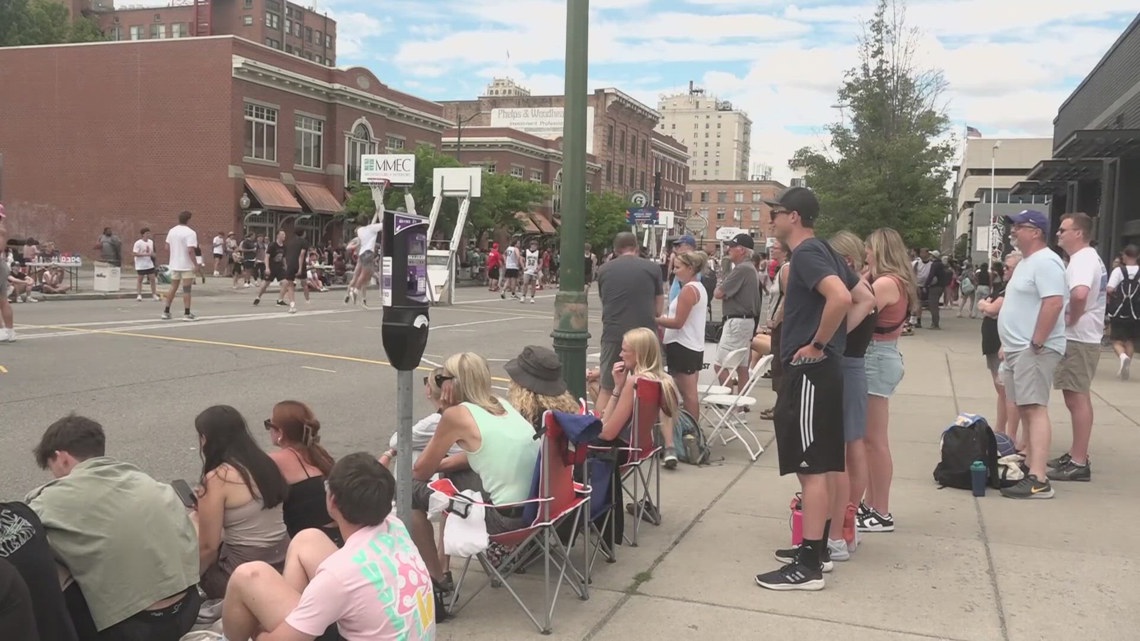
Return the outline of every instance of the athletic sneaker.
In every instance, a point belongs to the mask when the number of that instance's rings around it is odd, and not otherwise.
[[[1008,498],[1023,499],[1048,499],[1054,497],[1054,492],[1048,480],[1042,482],[1034,475],[1028,475],[1012,487],[1002,488],[1000,491],[1002,495]]]
[[[141,302],[143,299],[142,295],[140,294],[136,296],[136,302]]]
[[[824,589],[825,583],[821,569],[810,568],[799,561],[797,554],[797,559],[774,571],[763,574],[759,574],[754,578],[758,586],[772,590],[783,591],[798,590],[816,591]]]
[[[800,544],[788,548],[775,550],[774,557],[776,560],[786,564],[791,564],[795,563],[801,548]],[[834,568],[834,564],[830,555],[830,548],[826,548],[824,552],[824,557],[822,563],[822,573],[830,573]]]
[[[290,303],[288,313],[293,314],[297,313],[296,312],[296,308],[295,303]]]
[[[890,513],[884,515],[879,513],[873,509],[869,509],[869,513],[862,517],[856,516],[856,530],[864,532],[892,532],[895,528],[893,517]]]
[[[277,306],[287,306],[288,304],[283,299],[279,299],[275,302]]]
[[[865,503],[861,501],[858,505],[856,509],[856,519],[863,518],[870,514],[871,510]]]
[[[506,296],[506,292],[504,290],[501,294],[500,298],[505,300]]]
[[[1121,380],[1129,380],[1130,376],[1130,371],[1131,357],[1125,356],[1120,359],[1120,363],[1118,371],[1118,375]]]
[[[665,448],[664,452],[663,463],[665,468],[671,470],[677,468],[678,460],[675,448]]]
[[[192,313],[187,313],[183,315],[182,320],[185,322],[190,322],[197,321],[198,317]]]
[[[1091,481],[1091,466],[1087,461],[1085,465],[1075,464],[1071,458],[1063,464],[1047,471],[1047,477],[1049,480],[1064,481]]]
[[[169,312],[164,312],[161,316],[162,321],[163,320],[171,320],[172,316]]]
[[[260,303],[260,298],[258,297],[253,300],[253,304],[254,306],[258,306]]]
[[[14,328],[3,328],[3,333],[0,337],[2,337],[3,342],[16,342],[16,333]]]
[[[833,540],[829,539],[827,542],[828,554],[832,561],[843,562],[850,560],[851,556],[847,542],[844,540]]]
[[[518,299],[520,303],[525,303],[526,301],[525,297]]]
[[[1067,452],[1059,457],[1047,461],[1047,467],[1051,469],[1055,469],[1063,466],[1071,462],[1071,455]]]

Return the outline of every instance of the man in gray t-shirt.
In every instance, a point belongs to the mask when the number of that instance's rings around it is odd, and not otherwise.
[[[629,232],[622,232],[615,237],[614,244],[615,257],[598,268],[597,278],[602,307],[602,317],[603,329],[601,339],[600,373],[601,391],[596,403],[596,407],[605,407],[613,390],[612,369],[619,357],[623,335],[629,330],[642,327],[657,331],[656,319],[664,310],[664,294],[660,267],[657,262],[639,257],[639,248],[636,236]]]
[[[732,370],[723,368],[727,363],[729,355],[739,350],[748,348],[755,333],[758,318],[759,296],[758,274],[752,262],[754,242],[750,234],[740,233],[726,243],[727,255],[733,266],[714,293],[714,297],[721,300],[724,323],[715,358],[716,371],[722,385],[727,383]],[[745,385],[750,361],[746,351],[744,358],[735,368],[737,372],[737,390]]]

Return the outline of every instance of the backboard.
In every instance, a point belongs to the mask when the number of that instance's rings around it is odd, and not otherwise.
[[[437,198],[444,196],[468,196],[472,198],[481,198],[481,182],[483,170],[480,166],[471,168],[437,168],[433,170],[433,196]]]

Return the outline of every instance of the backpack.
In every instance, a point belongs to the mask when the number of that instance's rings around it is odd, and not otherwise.
[[[1122,272],[1123,279],[1113,293],[1113,300],[1109,310],[1109,318],[1124,320],[1140,320],[1140,269],[1135,276],[1130,277],[1128,271],[1122,264],[1119,268]]]
[[[678,414],[674,418],[674,447],[679,461],[697,466],[710,464],[711,451],[703,431],[692,416],[686,410],[678,408]],[[694,453],[697,460],[690,460],[689,452],[685,445],[685,436],[694,436],[695,442]]]
[[[705,332],[705,343],[719,343],[723,332],[723,321],[715,321],[710,319],[706,321]]]
[[[997,441],[994,432],[982,416],[963,412],[957,418],[955,422],[943,432],[940,442],[941,459],[934,469],[933,476],[940,487],[949,487],[968,490],[972,489],[970,466],[974,461],[981,460],[986,464],[988,472],[988,484],[995,488],[1012,486],[1016,481],[1003,481],[999,473]]]
[[[976,288],[972,280],[972,275],[968,272],[963,272],[959,280],[961,291],[964,296],[968,296],[974,293]]]

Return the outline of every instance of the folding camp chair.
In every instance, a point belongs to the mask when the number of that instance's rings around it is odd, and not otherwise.
[[[458,612],[489,584],[503,585],[543,635],[551,632],[553,613],[563,582],[583,600],[588,599],[587,581],[583,573],[571,564],[569,551],[560,539],[557,528],[564,523],[569,523],[570,531],[576,531],[590,497],[584,488],[574,483],[571,453],[565,436],[555,421],[550,421],[548,411],[544,417],[545,432],[542,438],[539,463],[536,467],[537,492],[534,498],[516,503],[493,506],[487,505],[486,509],[537,505],[537,514],[530,526],[518,530],[488,536],[491,542],[514,550],[496,565],[492,563],[485,550],[474,557],[488,576],[488,580],[468,595],[461,605],[459,597],[473,557],[466,559],[448,607],[449,615]],[[544,562],[543,586],[544,590],[543,610],[535,615],[509,581],[524,568],[539,560]],[[432,489],[452,497],[452,508],[466,501],[449,480],[443,479],[430,483]],[[462,518],[454,512],[451,517]]]
[[[738,369],[750,356],[751,350],[750,346],[737,349],[731,352],[727,355],[724,363],[721,367],[731,373]],[[732,388],[719,384],[719,379],[714,378],[714,383],[702,384],[698,386],[698,398],[702,399],[706,396],[714,394],[732,394]]]
[[[773,355],[766,355],[759,360],[749,373],[749,379],[739,394],[711,394],[702,399],[702,419],[713,427],[709,440],[720,436],[721,443],[725,445],[734,440],[739,440],[745,447],[752,461],[755,461],[764,450],[757,436],[751,429],[746,419],[740,415],[739,410],[752,407],[757,403],[756,399],[750,396],[754,387],[768,369],[773,359]],[[750,442],[742,435],[746,432],[755,444],[755,451]],[[722,429],[730,432],[731,436],[725,437],[722,433]],[[711,420],[708,418],[710,414],[716,418]]]

